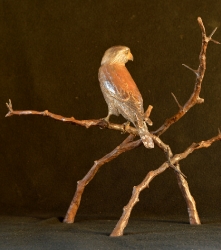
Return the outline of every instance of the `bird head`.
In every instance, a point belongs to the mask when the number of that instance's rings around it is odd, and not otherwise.
[[[124,64],[128,62],[128,60],[132,60],[133,62],[133,56],[131,53],[129,48],[125,46],[114,46],[105,51],[104,55],[101,62],[101,65],[106,64],[117,64],[126,65]]]

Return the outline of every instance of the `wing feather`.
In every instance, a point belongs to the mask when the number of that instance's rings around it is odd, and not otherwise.
[[[100,83],[104,86],[100,86],[106,89],[104,90],[109,92],[107,93],[113,98],[128,105],[132,110],[137,111],[141,114],[143,114],[143,100],[141,95],[135,83],[130,74],[125,66],[121,65],[102,65],[99,70],[99,77]]]

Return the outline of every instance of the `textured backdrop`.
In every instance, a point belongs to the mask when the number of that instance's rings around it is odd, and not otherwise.
[[[76,189],[76,182],[84,176],[96,160],[112,150],[127,136],[118,132],[93,128],[87,129],[60,122],[44,117],[27,116],[4,118],[7,111],[5,103],[10,98],[15,109],[49,110],[54,113],[79,119],[101,118],[107,116],[107,106],[100,90],[97,74],[101,59],[105,50],[113,45],[127,45],[134,55],[134,62],[129,62],[127,66],[143,96],[145,109],[150,103],[154,107],[151,116],[154,124],[152,129],[157,129],[166,119],[177,112],[177,106],[171,94],[172,91],[182,105],[189,97],[194,87],[195,75],[181,65],[184,63],[194,68],[198,68],[198,59],[201,43],[201,34],[196,17],[201,16],[208,34],[221,23],[221,7],[219,1],[214,0],[198,1],[162,1],[146,1],[142,0],[132,1],[107,0],[103,1],[58,0],[54,1],[26,0],[21,1],[11,0],[0,0],[0,99],[1,103],[0,108],[0,214],[8,214],[49,216],[54,215],[64,216]],[[139,184],[150,170],[157,168],[165,161],[165,157],[159,149],[147,150],[143,146],[124,154],[110,163],[102,167],[90,184],[86,187],[79,210],[79,215],[120,216],[131,195],[133,186]],[[207,55],[207,69],[202,88],[201,97],[205,99],[205,104],[194,106],[179,122],[174,125],[161,137],[164,142],[170,145],[174,153],[180,153],[192,143],[208,139],[217,134],[217,130],[221,125],[221,47],[210,42]],[[196,151],[181,163],[182,171],[187,175],[190,189],[197,203],[199,216],[221,216],[221,161],[220,157],[221,145],[218,141],[209,148]],[[141,193],[140,200],[133,211],[132,216],[157,215],[163,216],[178,215],[187,216],[186,206],[177,184],[174,172],[170,169],[152,181],[149,189]],[[214,34],[214,39],[221,41],[221,28]],[[112,117],[111,121],[124,122],[123,118]]]

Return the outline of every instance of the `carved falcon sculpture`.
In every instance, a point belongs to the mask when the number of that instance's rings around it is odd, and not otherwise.
[[[116,46],[108,49],[105,53],[102,59],[101,64],[99,71],[98,77],[100,82],[100,86],[104,96],[106,102],[108,106],[108,115],[105,119],[108,123],[110,115],[117,115],[121,114],[125,119],[133,123],[137,130],[143,143],[146,148],[153,148],[154,144],[147,127],[145,120],[143,106],[143,100],[141,95],[135,83],[130,74],[125,66],[128,60],[133,60],[133,56],[131,53],[129,48],[124,46]]]

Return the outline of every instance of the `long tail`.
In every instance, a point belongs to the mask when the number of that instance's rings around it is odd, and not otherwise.
[[[151,137],[146,124],[143,120],[137,122],[137,126],[136,126],[141,139],[143,143],[146,148],[154,148],[154,143]]]

